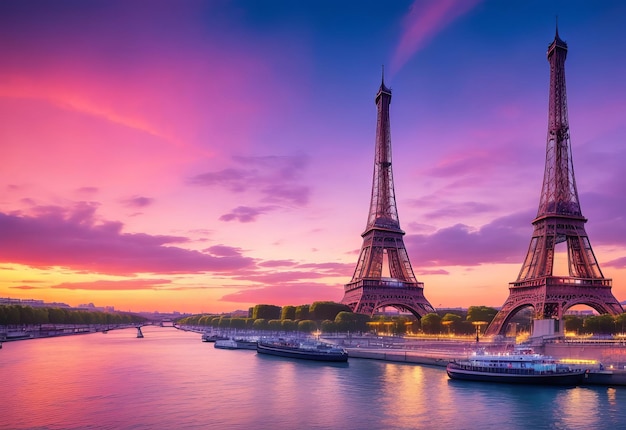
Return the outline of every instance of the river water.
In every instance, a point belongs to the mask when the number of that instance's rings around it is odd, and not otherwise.
[[[4,343],[0,353],[0,429],[40,428],[53,429],[177,429],[194,428],[249,429],[614,429],[626,428],[626,388],[594,387],[573,388],[514,386],[449,380],[443,368],[351,358],[347,364],[326,364],[257,355],[255,351],[215,349],[212,343],[201,342],[200,334],[159,327],[143,327],[144,339],[137,339],[135,329],[114,330],[106,334],[99,333]]]

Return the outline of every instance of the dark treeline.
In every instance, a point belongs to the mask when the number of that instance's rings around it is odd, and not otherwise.
[[[450,313],[446,312],[428,314],[419,319],[411,315],[379,315],[372,317],[351,312],[350,308],[343,304],[321,300],[310,305],[284,306],[261,304],[249,309],[247,317],[232,317],[228,315],[205,314],[195,315],[179,319],[178,324],[220,329],[255,330],[294,332],[313,332],[319,330],[324,333],[343,332],[371,332],[398,335],[423,333],[430,334],[452,333],[458,335],[471,335],[477,332],[474,322],[480,322],[484,327],[497,313],[497,309],[480,306],[474,306],[463,312]]]
[[[431,334],[475,335],[478,330],[481,334],[497,314],[497,309],[485,306],[471,306],[466,310],[445,310],[427,314],[418,319],[412,315],[385,316],[379,315],[372,317],[351,312],[349,308],[343,304],[328,301],[296,306],[288,305],[283,307],[265,304],[257,305],[249,309],[248,317],[232,317],[228,315],[205,314],[195,315],[179,319],[178,324],[220,329],[255,330],[294,332],[313,332],[319,330],[324,333],[343,332],[369,332],[398,335],[411,334]],[[626,313],[616,316],[606,315],[586,316],[566,315],[564,319],[565,331],[579,335],[624,333],[626,329]],[[518,332],[529,332],[531,328],[532,313],[529,307],[515,315],[510,322],[516,324]]]
[[[18,305],[0,305],[0,325],[4,325],[8,326],[15,325],[61,324],[87,325],[94,324],[108,325],[131,324],[145,322],[146,319],[141,316],[127,313],[105,312],[58,308],[33,307]]]

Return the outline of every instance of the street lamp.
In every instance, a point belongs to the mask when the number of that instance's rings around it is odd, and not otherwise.
[[[484,321],[473,321],[472,323],[476,328],[476,341],[478,344],[479,340],[480,327],[487,324],[488,323]]]

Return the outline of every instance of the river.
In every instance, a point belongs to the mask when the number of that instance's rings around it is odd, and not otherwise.
[[[138,339],[134,329],[42,339],[6,342],[0,350],[0,373],[2,380],[0,395],[0,429],[44,428],[49,429],[249,429],[613,429],[626,428],[626,388],[596,387],[578,387],[574,388],[515,386],[449,380],[443,368],[353,358],[346,364],[328,364],[257,355],[255,351],[215,349],[212,343],[201,342],[200,334],[175,329],[148,326],[143,328],[144,338]]]

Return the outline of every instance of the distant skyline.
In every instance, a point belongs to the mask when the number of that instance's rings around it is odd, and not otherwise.
[[[545,50],[553,39],[557,14],[560,36],[570,47],[565,67],[574,168],[586,230],[605,277],[613,279],[613,293],[620,302],[626,300],[626,145],[626,59],[623,55],[626,3],[619,1],[546,0],[284,1],[67,1],[6,0],[0,3],[0,114],[0,296],[70,303],[88,303],[135,311],[226,312],[263,303],[295,305],[321,300],[339,301],[355,267],[367,219],[372,180],[376,121],[375,97],[385,65],[385,84],[392,89],[391,126],[394,182],[400,221],[413,269],[433,307],[501,306],[508,296],[508,283],[516,279],[527,250],[541,192],[547,129],[549,68]],[[565,274],[563,247],[555,274]]]

